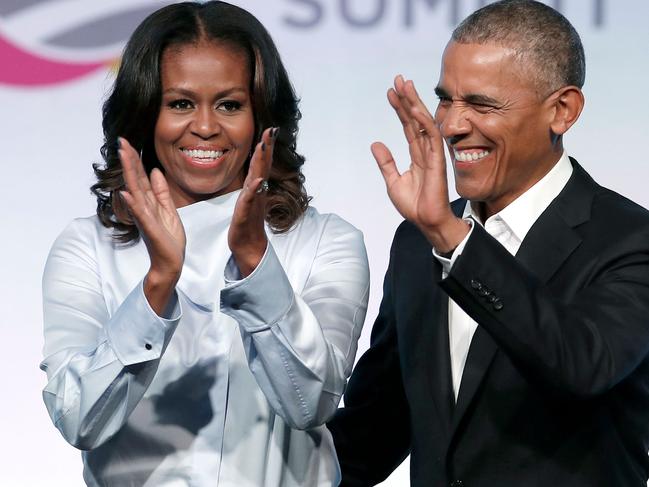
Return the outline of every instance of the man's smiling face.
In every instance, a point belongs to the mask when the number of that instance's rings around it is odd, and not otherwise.
[[[516,64],[520,61],[512,49],[492,44],[464,44],[451,41],[445,49],[439,83],[436,89],[439,101],[435,116],[450,153],[455,174],[456,188],[459,195],[474,202],[482,202],[485,218],[501,210],[532,186],[548,172],[561,155],[553,144],[550,126],[555,111],[548,99],[541,100],[528,69],[524,71]]]

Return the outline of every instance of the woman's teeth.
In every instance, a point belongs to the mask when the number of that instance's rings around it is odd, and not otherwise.
[[[182,149],[182,152],[189,157],[193,159],[215,159],[221,157],[224,153],[224,151],[220,150],[219,151],[213,150],[186,149]]]

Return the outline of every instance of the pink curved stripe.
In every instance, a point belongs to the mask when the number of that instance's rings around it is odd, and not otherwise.
[[[0,83],[12,85],[33,86],[53,84],[64,82],[86,75],[106,65],[106,61],[87,63],[69,63],[51,60],[31,53],[17,46],[1,35],[0,36]]]

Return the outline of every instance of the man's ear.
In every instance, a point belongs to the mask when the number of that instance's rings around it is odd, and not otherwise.
[[[555,91],[546,101],[552,104],[553,112],[553,116],[550,122],[550,128],[555,135],[560,136],[564,134],[578,119],[582,111],[584,104],[584,97],[581,89],[575,86],[567,86]]]

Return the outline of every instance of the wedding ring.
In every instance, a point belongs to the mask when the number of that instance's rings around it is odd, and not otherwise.
[[[425,128],[420,128],[418,131],[419,135],[422,136],[427,135],[427,132]]]
[[[263,192],[268,192],[269,190],[269,184],[267,180],[263,180],[258,188],[257,187],[256,193],[259,194]]]

